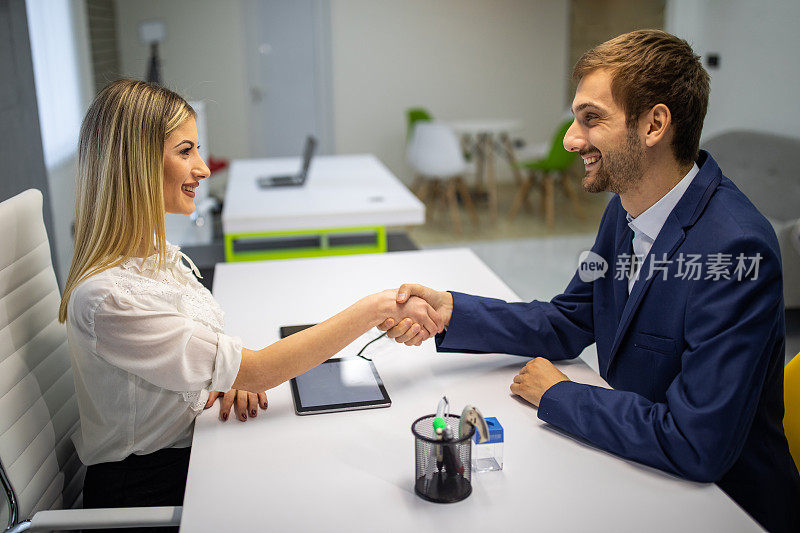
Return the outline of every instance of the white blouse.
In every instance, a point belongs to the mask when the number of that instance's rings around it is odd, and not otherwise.
[[[223,312],[209,291],[198,282],[193,273],[199,274],[195,266],[175,245],[167,244],[166,267],[156,271],[158,255],[127,260],[120,265],[90,277],[74,288],[68,306],[67,332],[80,415],[80,429],[72,436],[79,456],[85,465],[121,460],[132,454],[146,454],[170,447],[190,446],[195,417],[201,412],[211,390],[224,392],[230,389],[238,373],[241,361],[242,344],[240,339],[224,335]],[[191,268],[181,261],[186,258]]]

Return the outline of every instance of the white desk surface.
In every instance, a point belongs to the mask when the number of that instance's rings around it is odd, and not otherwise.
[[[301,165],[300,157],[234,160],[231,164],[222,216],[223,231],[227,234],[250,233],[343,227],[415,225],[424,223],[424,206],[373,154],[318,156],[312,160],[307,181],[303,187],[258,188],[257,177],[269,175],[290,175],[298,172]]]
[[[269,410],[246,422],[219,422],[217,406],[201,415],[196,423],[181,531],[537,531],[758,531],[757,525],[715,485],[688,482],[597,450],[539,421],[534,407],[510,395],[508,386],[527,358],[504,355],[436,354],[431,340],[413,349],[383,338],[368,349],[394,403],[390,408],[298,417],[294,414],[289,386],[284,384],[268,392]],[[441,250],[217,265],[213,292],[226,312],[227,332],[241,336],[246,347],[259,348],[277,340],[279,326],[318,322],[366,294],[413,280],[435,287],[516,300],[515,294],[468,249]],[[456,414],[467,402],[478,406],[485,416],[496,416],[505,428],[504,470],[472,475],[473,492],[466,500],[452,504],[428,503],[414,494],[414,443],[410,427],[415,418],[433,412],[443,393],[447,395]],[[573,380],[602,385],[602,379],[581,361],[557,364]]]

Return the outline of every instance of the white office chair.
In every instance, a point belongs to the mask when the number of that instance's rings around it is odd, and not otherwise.
[[[473,223],[477,227],[477,214],[464,181],[463,176],[468,168],[458,138],[448,125],[436,122],[416,121],[407,150],[407,161],[414,171],[416,176],[415,184],[412,188],[414,193],[425,203],[431,193],[435,197],[440,188],[444,188],[444,199],[449,207],[453,228],[456,233],[462,233],[457,198],[457,191],[461,197]]]
[[[9,503],[0,502],[0,525],[4,519],[8,524],[8,532],[135,527],[178,526],[183,507],[166,507],[107,509],[69,509],[80,506],[84,471],[71,440],[79,419],[65,329],[57,320],[60,295],[51,261],[49,244],[42,216],[42,194],[32,188],[0,204],[0,226],[3,230],[0,247],[0,479]]]

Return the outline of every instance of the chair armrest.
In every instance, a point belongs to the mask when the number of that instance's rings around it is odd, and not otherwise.
[[[114,528],[145,527],[179,526],[182,514],[182,506],[163,506],[158,507],[101,508],[95,509],[44,510],[36,513],[30,521],[30,526],[26,531],[76,530],[85,529]]]

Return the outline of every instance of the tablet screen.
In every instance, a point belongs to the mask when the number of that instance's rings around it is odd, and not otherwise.
[[[291,389],[297,414],[310,414],[391,406],[391,402],[373,362],[357,357],[344,357],[337,359],[330,359],[291,380]],[[295,333],[289,328],[282,328],[282,337],[287,333]]]
[[[315,407],[337,403],[343,403],[364,402],[382,400],[384,397],[371,367],[370,362],[360,358],[330,360],[310,370],[296,378],[298,391],[303,407]]]

